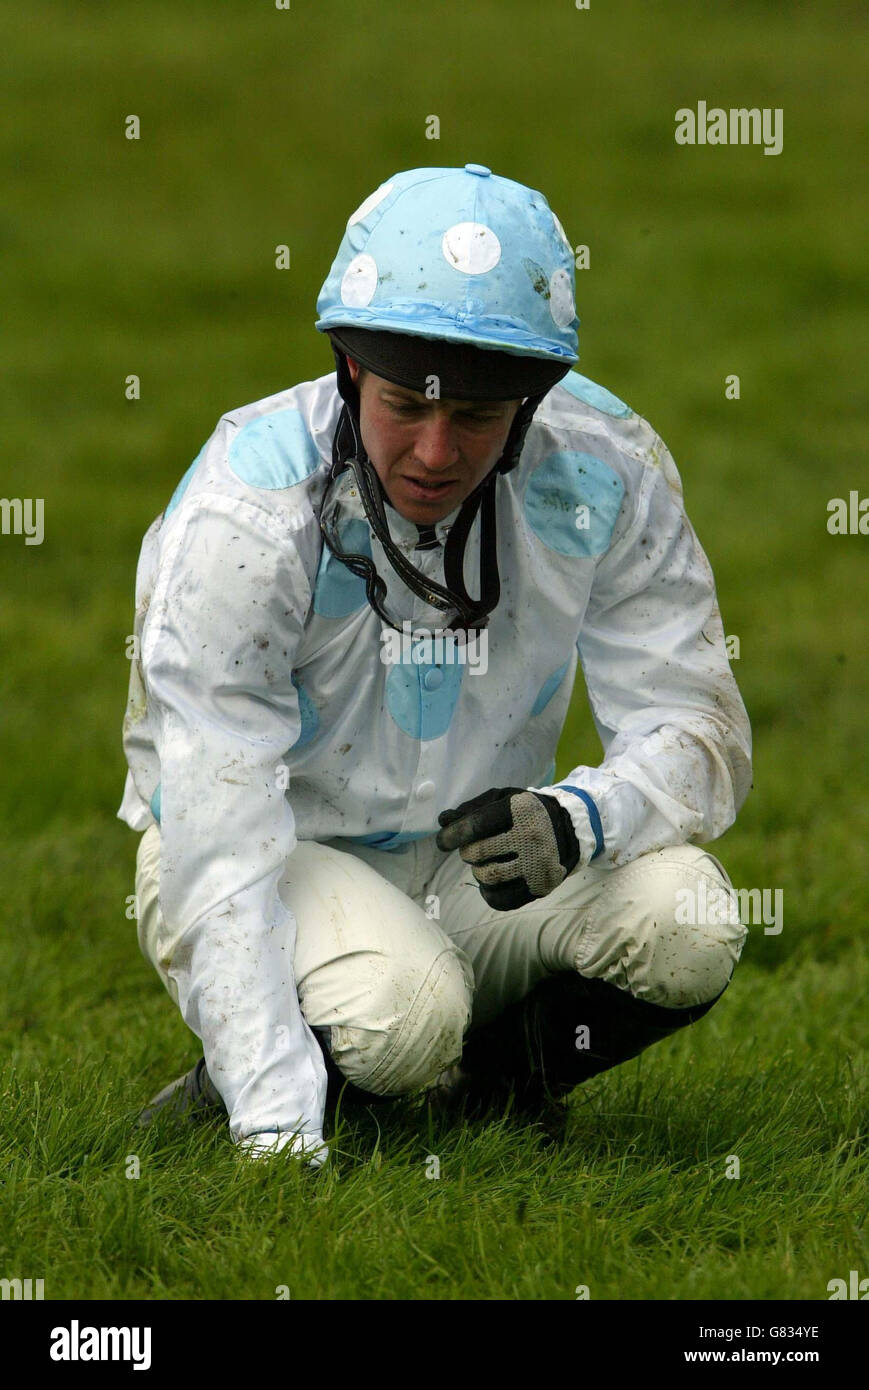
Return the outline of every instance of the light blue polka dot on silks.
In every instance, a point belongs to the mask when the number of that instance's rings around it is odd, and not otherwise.
[[[313,606],[315,613],[328,618],[343,618],[358,610],[367,602],[365,581],[347,568],[324,544],[314,590]],[[369,526],[362,519],[352,519],[339,529],[340,544],[346,552],[372,557]]]
[[[291,676],[292,685],[296,688],[301,722],[301,731],[299,736],[292,747],[297,750],[309,743],[316,735],[319,729],[320,722],[319,711],[310,696],[301,685],[295,672]]]
[[[387,709],[398,727],[411,738],[428,741],[441,737],[449,727],[460,693],[464,668],[461,664],[453,663],[437,666],[427,662],[419,665],[405,663],[393,665],[387,675],[385,687]],[[442,683],[434,689],[426,689],[425,680],[427,673],[434,670],[440,671],[444,677]]]
[[[542,713],[553,697],[561,684],[569,667],[571,658],[549,676],[543,684],[537,696],[531,711],[532,716]]]
[[[590,557],[606,552],[619,513],[625,486],[613,469],[596,457],[581,452],[561,451],[549,455],[541,461],[528,480],[524,497],[525,514],[532,529],[547,548],[565,556]]]
[[[203,445],[196,457],[185,472],[173,493],[171,498],[164,511],[164,517],[168,517],[180,503],[194,473],[206,450],[206,445]]]
[[[316,470],[320,457],[303,417],[297,409],[287,408],[256,418],[242,427],[231,444],[228,459],[231,470],[242,481],[254,487],[272,490],[288,488],[301,482]]]
[[[152,795],[150,803],[150,810],[157,824],[160,824],[161,814],[161,784],[159,782]]]
[[[631,408],[605,388],[578,373],[571,371],[558,383],[577,399],[598,410],[617,418],[624,418],[633,414]]]

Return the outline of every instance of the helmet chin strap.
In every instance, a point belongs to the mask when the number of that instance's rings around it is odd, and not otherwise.
[[[338,388],[344,402],[333,439],[330,484],[348,467],[355,477],[368,523],[380,542],[390,566],[409,589],[428,604],[454,616],[445,626],[449,629],[475,630],[485,628],[500,596],[496,527],[496,487],[498,472],[509,472],[518,462],[527,429],[545,392],[529,398],[517,410],[500,458],[480,484],[466,497],[448,534],[444,550],[444,586],[431,579],[410,563],[391,538],[386,510],[387,496],[362,443],[359,416],[359,395],[349,371],[346,355],[334,346]],[[387,587],[368,556],[344,552],[334,528],[321,520],[321,530],[328,549],[356,575],[365,579],[367,600],[381,619],[392,628],[397,626],[382,607]],[[464,584],[464,557],[468,538],[478,511],[481,516],[480,551],[480,597],[474,600]]]

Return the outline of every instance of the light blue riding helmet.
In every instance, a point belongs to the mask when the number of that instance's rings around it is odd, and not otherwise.
[[[574,254],[561,225],[543,194],[471,162],[462,168],[423,168],[395,174],[364,200],[350,218],[337,255],[317,301],[317,329],[323,332],[344,328],[384,331],[562,363],[565,370],[578,360]]]

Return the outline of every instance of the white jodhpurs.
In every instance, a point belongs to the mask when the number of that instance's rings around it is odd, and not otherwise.
[[[471,871],[457,852],[442,853],[431,836],[391,853],[342,841],[300,842],[288,860],[278,891],[296,918],[295,975],[301,1010],[311,1028],[331,1031],[330,1054],[344,1076],[360,1088],[382,1095],[404,1094],[430,1084],[442,1070],[460,1058],[464,1035],[491,1021],[548,975],[572,971],[605,981],[643,1001],[678,1010],[709,1002],[724,990],[738,961],[746,931],[724,912],[712,913],[710,924],[681,925],[686,891],[697,901],[718,900],[732,889],[721,864],[700,847],[680,846],[645,855],[622,868],[579,866],[549,896],[512,912],[497,912],[487,907]],[[177,1004],[177,991],[169,973],[176,943],[159,906],[159,830],[155,825],[144,832],[136,859],[139,945]]]

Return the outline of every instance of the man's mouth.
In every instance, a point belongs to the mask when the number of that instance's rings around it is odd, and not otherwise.
[[[404,475],[404,479],[416,496],[435,498],[444,494],[457,484],[457,480],[452,479],[433,481],[425,480],[409,475]]]

